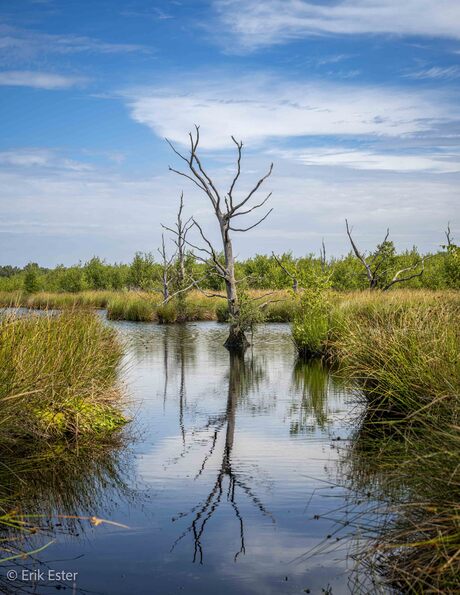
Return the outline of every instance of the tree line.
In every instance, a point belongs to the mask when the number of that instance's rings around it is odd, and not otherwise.
[[[77,292],[87,290],[124,290],[161,291],[164,266],[160,258],[151,253],[137,252],[129,264],[116,263],[111,264],[96,256],[87,262],[68,267],[61,265],[54,268],[46,268],[32,262],[23,267],[0,266],[0,291],[24,291],[32,293],[38,291],[61,292]],[[325,270],[329,273],[332,289],[338,291],[350,291],[368,289],[369,282],[361,264],[352,252],[342,257],[332,257],[324,261],[319,255],[309,254],[302,257],[295,257],[289,252],[277,255],[258,254],[245,260],[235,261],[236,278],[244,278],[246,287],[250,289],[292,289],[294,272],[299,280],[307,280]],[[391,280],[393,271],[412,266],[425,258],[424,274],[405,282],[403,287],[438,290],[443,289],[460,289],[460,262],[453,249],[440,249],[438,253],[421,255],[416,247],[398,254],[390,240],[386,245],[389,268],[378,282],[381,289]],[[224,282],[214,274],[212,268],[196,260],[191,252],[187,251],[185,259],[186,271],[191,271],[194,277],[200,280],[200,285],[204,290],[215,291],[224,290]],[[170,290],[173,294],[181,279],[176,283],[172,282]],[[377,255],[377,249],[370,254]]]

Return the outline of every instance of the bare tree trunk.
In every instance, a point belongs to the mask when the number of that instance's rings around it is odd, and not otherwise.
[[[234,263],[233,246],[228,231],[227,224],[222,220],[221,228],[227,276],[225,280],[226,291],[230,321],[229,335],[224,346],[231,351],[243,351],[249,346],[249,342],[246,337],[244,332],[239,323],[239,316],[240,312]]]
[[[186,163],[190,174],[170,167],[171,171],[191,181],[206,195],[212,206],[219,224],[224,255],[224,262],[218,257],[218,252],[204,234],[203,230],[196,221],[192,219],[207,247],[198,247],[185,240],[186,244],[206,255],[202,257],[195,255],[198,260],[212,266],[217,275],[224,281],[230,319],[229,335],[224,345],[231,351],[244,351],[249,344],[244,332],[242,325],[237,283],[235,276],[235,263],[230,232],[247,232],[262,223],[272,211],[271,209],[262,217],[253,224],[242,228],[233,226],[234,219],[239,216],[247,215],[264,206],[272,194],[270,193],[260,202],[252,206],[250,202],[265,181],[272,173],[273,163],[268,171],[239,202],[234,198],[233,193],[241,172],[242,143],[232,139],[237,148],[237,169],[228,191],[224,194],[219,191],[211,178],[204,168],[197,153],[200,138],[198,126],[195,126],[195,136],[190,132],[190,152],[187,157],[178,152],[170,141],[166,140],[176,155]]]

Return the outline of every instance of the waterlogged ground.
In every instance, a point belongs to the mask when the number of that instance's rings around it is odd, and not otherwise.
[[[168,326],[114,322],[127,344],[125,379],[135,421],[130,431],[137,439],[121,452],[107,453],[96,461],[80,452],[34,479],[34,489],[25,496],[25,505],[50,514],[89,515],[119,523],[127,527],[85,520],[55,519],[47,537],[30,545],[36,547],[57,540],[28,560],[14,561],[0,568],[2,592],[56,592],[56,587],[67,591],[128,595],[166,594],[219,595],[327,593],[384,593],[361,569],[357,570],[350,554],[364,545],[344,523],[351,494],[340,486],[343,453],[360,409],[354,400],[320,365],[297,365],[287,325],[271,325],[260,328],[244,360],[232,358],[224,348],[225,326],[209,323]],[[71,463],[74,456],[79,468]]]

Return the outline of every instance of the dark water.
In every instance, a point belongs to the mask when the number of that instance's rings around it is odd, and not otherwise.
[[[43,471],[35,476],[31,493],[23,497],[27,505],[45,514],[92,514],[127,526],[67,520],[52,528],[43,543],[56,539],[51,546],[26,561],[15,561],[0,569],[18,571],[18,581],[8,581],[3,575],[0,590],[18,592],[23,589],[54,593],[56,588],[111,594],[271,594],[385,592],[369,582],[362,569],[356,569],[350,553],[364,545],[338,522],[337,512],[347,503],[348,493],[340,484],[340,454],[351,434],[358,407],[355,401],[320,364],[297,365],[287,325],[262,326],[244,360],[230,356],[222,346],[226,328],[214,323],[162,326],[149,324],[114,323],[128,344],[125,379],[134,421],[130,432],[137,438],[124,449],[94,457],[83,452],[58,454],[58,464],[44,464]],[[64,570],[76,574],[74,578],[55,581],[47,574]],[[42,569],[43,578],[26,572]]]

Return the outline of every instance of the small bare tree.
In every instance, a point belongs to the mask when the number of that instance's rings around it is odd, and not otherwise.
[[[281,269],[292,281],[292,288],[294,293],[297,293],[299,288],[299,284],[298,277],[289,271],[285,265],[282,262],[276,255],[273,251],[272,255],[275,261]]]
[[[161,277],[162,285],[161,292],[163,296],[163,303],[167,303],[171,297],[170,292],[170,285],[173,279],[173,262],[176,255],[175,253],[168,257],[166,249],[165,242],[164,234],[162,234],[162,243],[161,248],[158,248],[158,251],[161,257]]]
[[[446,247],[448,248],[452,246],[453,244],[452,235],[450,226],[450,222],[449,221],[447,225],[447,229],[445,232],[447,243]]]
[[[326,249],[324,238],[322,240],[320,252],[320,257],[321,269],[323,273],[326,271],[327,264]]]
[[[174,227],[169,227],[163,224],[162,227],[173,235],[173,241],[177,249],[176,253],[177,257],[177,290],[183,290],[186,282],[186,266],[185,262],[186,258],[187,236],[188,233],[193,226],[193,218],[191,217],[184,222],[182,216],[184,206],[183,193],[182,191],[180,198],[179,207]]]
[[[256,227],[266,219],[273,209],[269,209],[257,222],[246,227],[235,227],[234,220],[238,217],[248,214],[262,207],[270,198],[271,192],[261,201],[250,206],[250,202],[265,180],[272,174],[273,164],[271,164],[268,171],[241,200],[236,200],[234,196],[235,187],[241,173],[241,163],[243,143],[231,138],[237,149],[237,161],[236,172],[227,192],[223,193],[218,190],[213,180],[204,168],[198,153],[198,149],[200,138],[199,127],[195,125],[195,133],[189,133],[190,143],[190,149],[187,156],[180,153],[168,139],[166,140],[174,152],[187,166],[189,172],[183,172],[170,167],[171,171],[192,181],[209,199],[218,222],[221,237],[224,256],[223,261],[219,256],[218,251],[206,237],[201,227],[195,219],[193,221],[206,247],[198,247],[186,242],[204,256],[195,255],[197,259],[209,264],[220,278],[224,281],[230,319],[230,330],[225,345],[229,350],[236,351],[244,350],[249,344],[240,321],[240,302],[238,294],[238,282],[235,276],[235,260],[231,232],[246,232]]]
[[[389,231],[388,228],[384,239],[374,254],[366,256],[365,253],[360,251],[352,237],[350,227],[346,218],[346,229],[353,251],[365,269],[370,289],[382,289],[384,292],[397,283],[399,283],[410,280],[414,278],[422,276],[424,269],[424,258],[420,259],[412,265],[404,268],[397,271],[389,281],[386,280],[386,274],[390,271],[386,267],[388,263],[388,256],[386,249],[388,245]],[[401,278],[402,274],[411,271],[415,271],[420,267],[419,271]]]

